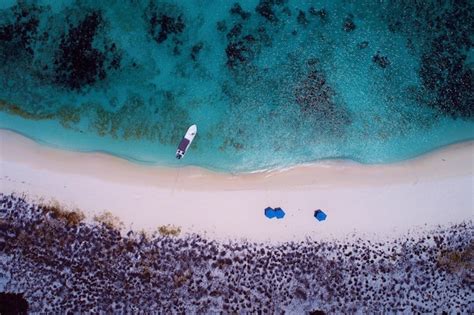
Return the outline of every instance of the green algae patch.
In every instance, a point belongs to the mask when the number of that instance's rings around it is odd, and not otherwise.
[[[78,124],[79,123],[81,118],[80,111],[79,109],[64,106],[60,108],[59,109],[57,113],[57,117],[61,125],[65,128],[72,129],[74,124]]]
[[[72,129],[74,124],[79,124],[81,116],[81,111],[77,108],[73,108],[69,106],[63,106],[58,109],[56,113],[44,112],[32,112],[24,109],[20,106],[4,100],[0,100],[0,110],[9,114],[17,116],[29,120],[58,120],[63,127],[68,129]]]
[[[182,136],[182,132],[176,128],[165,128],[171,120],[183,121],[184,125],[190,124],[187,111],[183,109],[174,102],[174,98],[165,92],[163,99],[151,101],[147,104],[140,96],[130,96],[122,105],[118,110],[113,111],[102,107],[96,104],[82,107],[87,108],[83,114],[90,118],[89,129],[101,136],[110,136],[115,139],[132,140],[141,140],[158,141],[163,144],[170,144],[178,142]]]
[[[24,118],[30,120],[45,120],[54,119],[55,115],[51,113],[33,113],[26,110],[25,110],[19,106],[10,102],[4,100],[0,100],[0,111],[6,112],[6,113]]]
[[[188,116],[188,112],[177,104],[174,97],[171,93],[165,92],[158,98],[145,102],[141,96],[129,96],[125,102],[115,110],[108,109],[97,103],[91,102],[83,103],[79,106],[65,105],[58,105],[53,112],[35,112],[25,109],[21,106],[4,100],[0,100],[0,111],[29,120],[57,120],[63,128],[76,130],[83,117],[88,121],[88,130],[102,137],[110,136],[115,139],[126,140],[139,140],[158,141],[163,144],[172,144],[178,142],[182,136],[182,131],[177,128],[169,128],[169,121],[175,120],[182,121],[184,126],[191,124]]]

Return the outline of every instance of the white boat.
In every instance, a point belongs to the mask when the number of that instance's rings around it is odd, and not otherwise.
[[[197,125],[193,125],[188,128],[188,129],[185,135],[181,141],[179,145],[176,153],[176,157],[177,159],[181,159],[185,154],[187,150],[191,144],[197,132]]]

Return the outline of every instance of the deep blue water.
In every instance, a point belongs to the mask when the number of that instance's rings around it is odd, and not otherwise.
[[[262,0],[230,1],[191,0],[187,1],[110,0],[103,1],[1,1],[0,13],[0,127],[17,131],[43,143],[67,149],[86,151],[103,151],[136,161],[171,165],[195,165],[221,171],[238,172],[283,167],[322,159],[345,158],[365,163],[387,163],[413,157],[447,144],[474,138],[473,47],[474,24],[473,5],[470,1],[309,1]],[[185,159],[178,161],[173,157],[177,144],[189,125],[198,124],[198,135]]]

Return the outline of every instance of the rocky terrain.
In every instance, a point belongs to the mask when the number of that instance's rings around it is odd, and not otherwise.
[[[22,197],[0,194],[0,292],[19,293],[26,299],[30,312],[104,312],[113,313],[157,311],[161,313],[206,313],[220,311],[227,313],[308,313],[312,312],[339,313],[390,313],[394,312],[415,313],[455,313],[472,314],[474,310],[473,280],[474,228],[472,222],[425,231],[381,243],[364,239],[326,242],[310,241],[275,244],[261,244],[238,241],[219,242],[196,235],[180,235],[179,230],[172,227],[161,227],[153,236],[135,232],[121,233],[111,218],[103,217],[88,223],[79,212],[68,212],[57,206],[41,206],[30,203]]]

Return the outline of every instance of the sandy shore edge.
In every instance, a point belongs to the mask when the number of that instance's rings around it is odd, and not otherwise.
[[[258,241],[272,240],[279,241],[313,238],[392,235],[423,227],[472,220],[474,212],[473,201],[474,140],[443,148],[414,159],[393,164],[375,165],[363,165],[348,161],[329,161],[295,167],[288,170],[235,175],[217,173],[194,167],[172,168],[138,165],[107,154],[64,151],[44,146],[11,131],[0,130],[0,191],[4,193],[24,193],[34,201],[41,198],[57,200],[69,206],[81,208],[89,216],[107,210],[118,216],[128,228],[152,230],[161,225],[172,224],[182,227],[183,231],[203,233],[215,238],[242,238]],[[284,220],[269,220],[262,215],[265,206],[282,206],[287,212]],[[317,223],[311,215],[316,208],[326,209],[328,220],[323,223]]]

